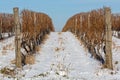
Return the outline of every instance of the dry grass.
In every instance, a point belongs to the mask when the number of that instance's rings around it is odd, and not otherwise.
[[[12,44],[7,44],[9,45],[5,45],[2,49],[2,53],[1,51],[2,55],[6,55],[7,54],[7,50],[14,50],[14,47],[13,49]]]
[[[2,50],[2,55],[6,55],[7,53],[7,51],[6,50]]]
[[[13,49],[12,44],[13,43],[9,44],[3,47],[3,50],[13,50],[14,48]]]
[[[112,42],[112,47],[114,50],[116,46],[115,42]]]
[[[12,69],[5,67],[1,69],[0,72],[1,73],[5,76],[9,76],[14,77],[15,75],[15,69]]]
[[[31,64],[31,65],[35,63],[35,56],[33,55],[26,55],[25,58],[25,64]],[[15,64],[16,62],[16,60],[14,58],[12,61],[11,59],[11,64]]]
[[[62,48],[56,47],[55,50],[55,52],[62,51],[66,50],[64,49],[66,48],[60,47]]]
[[[60,51],[60,48],[56,47],[55,50],[56,52]]]
[[[112,42],[112,48],[116,51],[120,50],[120,46],[118,46],[114,43],[116,42]]]
[[[63,33],[59,32],[58,35],[61,35]]]
[[[49,36],[47,33],[43,38],[42,44],[43,43],[44,45]]]
[[[115,64],[118,64],[120,62],[116,61],[115,60]]]
[[[7,46],[4,46],[2,50],[7,50]]]
[[[31,65],[35,63],[35,56],[33,55],[27,55],[25,59],[25,64],[31,64]]]
[[[11,59],[11,64],[15,64],[16,62],[16,60],[14,58],[12,61]]]
[[[65,40],[61,37],[59,37],[58,41],[61,42]]]
[[[49,35],[47,33],[44,37],[45,40],[48,39]]]
[[[35,49],[36,52],[39,52],[40,50],[40,46],[36,46]]]

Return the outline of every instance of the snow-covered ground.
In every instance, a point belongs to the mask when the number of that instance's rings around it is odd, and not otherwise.
[[[113,71],[105,69],[100,69],[102,68],[102,64],[89,56],[91,55],[84,49],[83,44],[82,46],[80,42],[72,33],[68,32],[51,32],[47,39],[44,43],[40,45],[40,51],[35,54],[35,64],[31,65],[28,65],[24,66],[22,70],[18,69],[16,69],[16,75],[12,78],[8,76],[1,74],[0,75],[0,80],[120,80],[120,70],[119,72],[120,66],[120,57],[119,59],[120,53],[119,55],[120,49],[120,39],[113,37],[113,57],[114,69]],[[0,69],[7,67],[13,68],[16,66],[13,64],[11,64],[11,61],[14,60],[15,56],[14,47],[14,37],[13,37],[6,40],[0,42]],[[118,62],[117,63],[117,64],[114,63]]]

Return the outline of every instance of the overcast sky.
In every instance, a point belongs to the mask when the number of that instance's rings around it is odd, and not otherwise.
[[[52,18],[54,26],[55,26],[56,31],[61,31],[61,30],[64,26],[66,22],[69,18],[70,17],[76,14],[76,13],[85,12],[95,9],[103,8],[103,6],[106,6],[111,7],[113,13],[119,13],[120,11],[120,0],[0,0],[0,12],[11,13],[13,12],[13,7],[19,7],[20,10],[27,9],[39,12],[43,12],[47,14]]]

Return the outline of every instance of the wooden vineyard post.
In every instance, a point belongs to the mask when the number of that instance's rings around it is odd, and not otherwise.
[[[90,13],[88,13],[88,28],[90,28]]]
[[[107,7],[104,8],[105,16],[105,52],[106,50],[105,59],[106,57],[105,63],[105,67],[109,69],[113,69],[112,58],[112,37],[111,24],[111,9]]]
[[[74,21],[75,31],[75,35],[77,35],[76,31],[77,29],[77,18],[76,16]]]
[[[20,39],[20,28],[19,15],[19,9],[15,7],[13,10],[14,12],[14,16],[15,30],[15,47],[16,61],[16,66],[17,68],[21,68],[22,67],[21,62],[21,57],[20,46],[21,48]]]
[[[82,19],[82,15],[80,15],[80,26],[82,29],[82,21],[83,23]]]
[[[2,15],[0,15],[1,22],[0,23],[0,39],[2,39]]]

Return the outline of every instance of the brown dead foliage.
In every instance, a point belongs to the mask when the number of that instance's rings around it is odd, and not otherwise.
[[[79,13],[69,18],[69,19],[66,23],[63,29],[62,30],[63,32],[68,31],[72,32],[74,34],[79,38],[77,39],[80,39],[86,50],[87,47],[87,49],[92,55],[93,56],[100,60],[103,58],[99,56],[100,54],[99,50],[101,49],[99,48],[103,49],[105,41],[105,20],[104,13],[104,9],[99,9],[97,10],[93,10],[89,12],[84,13],[83,11],[83,13]]]
[[[34,47],[35,47],[41,44],[41,43],[45,43],[43,42],[47,39],[47,35],[45,34],[48,34],[52,31],[54,31],[54,29],[51,18],[46,14],[38,12],[27,10],[26,9],[21,12],[22,20],[22,25],[21,23],[22,27],[22,42],[23,40],[22,45],[23,46],[27,44],[29,47],[30,49],[31,47],[32,51],[36,52],[37,49],[33,48]],[[30,45],[31,43],[32,45],[32,46]]]
[[[9,33],[8,37],[9,36],[11,36],[14,31],[14,18],[13,14],[4,13],[0,13],[0,34],[0,39],[3,39],[3,36],[1,34],[4,33]]]

